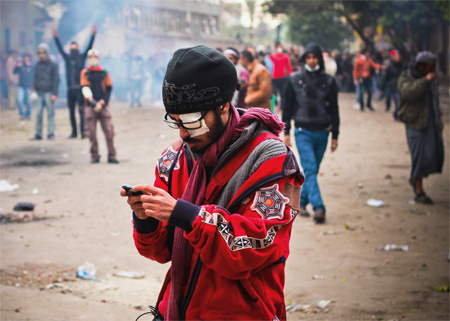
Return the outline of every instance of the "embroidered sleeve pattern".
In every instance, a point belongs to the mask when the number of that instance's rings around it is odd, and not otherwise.
[[[177,160],[177,151],[176,151],[170,146],[160,157],[157,162],[157,168],[158,176],[167,183],[168,183],[168,181],[170,170],[174,161],[176,161],[175,165],[174,170],[178,170],[180,169],[179,158]],[[180,155],[181,157],[181,153],[184,151],[180,151]]]
[[[250,194],[238,207],[235,213],[231,213],[222,207],[214,205],[204,205],[199,214],[192,224],[193,230],[184,235],[199,252],[203,263],[213,270],[230,279],[240,279],[249,277],[253,273],[258,272],[283,257],[287,258],[289,254],[289,239],[293,221],[298,214],[298,206],[291,204],[290,199],[298,199],[284,193],[288,184],[294,187],[295,182],[293,177],[284,177],[271,184],[262,187]],[[294,191],[299,193],[299,188]],[[279,192],[282,187],[283,193]]]

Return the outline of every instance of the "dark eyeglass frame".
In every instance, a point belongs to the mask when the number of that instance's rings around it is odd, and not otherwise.
[[[179,129],[181,127],[187,130],[193,130],[198,129],[202,127],[202,123],[201,122],[208,113],[211,110],[208,110],[198,119],[194,121],[190,122],[184,122],[172,121],[167,118],[171,116],[167,113],[167,111],[163,117],[164,123],[165,121],[168,125],[168,126],[175,129]],[[197,126],[193,125],[188,127],[185,126],[190,124],[197,124]]]

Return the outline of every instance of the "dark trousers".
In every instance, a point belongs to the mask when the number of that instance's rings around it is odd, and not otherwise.
[[[283,101],[285,94],[286,88],[289,81],[289,77],[284,77],[286,78],[282,78],[272,79],[272,87],[273,95],[277,96],[277,105],[281,108],[282,105],[283,107]],[[279,102],[278,99],[278,95],[279,97]]]
[[[372,93],[372,89],[373,83],[372,85],[372,80],[369,76],[369,78],[361,79],[363,80],[359,82],[359,91],[358,100],[360,103],[360,110],[364,110],[363,94],[364,90],[367,92],[367,107],[372,107],[371,103]]]
[[[85,120],[84,111],[84,104],[82,94],[80,89],[69,89],[67,95],[68,105],[69,109],[72,132],[71,136],[77,137],[77,125],[75,113],[76,108],[76,104],[78,104],[78,108],[80,121],[80,133],[83,137],[84,133],[84,124]]]

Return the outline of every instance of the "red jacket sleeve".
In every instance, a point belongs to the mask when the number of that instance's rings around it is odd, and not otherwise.
[[[224,208],[214,205],[203,205],[192,225],[192,230],[184,235],[194,248],[198,249],[203,263],[211,269],[229,279],[246,279],[252,274],[261,270],[283,257],[287,258],[289,254],[288,245],[293,221],[299,208],[300,183],[293,176],[287,176],[260,188],[243,201],[235,213],[230,213]]]
[[[173,228],[166,223],[152,218],[141,220],[133,214],[133,236],[137,250],[143,256],[161,263],[165,263],[171,260],[171,241],[173,238]],[[179,177],[181,167],[185,165],[184,159],[180,153],[177,158],[178,151],[171,146],[164,151],[158,160],[155,172],[155,179],[154,186],[162,189],[168,192],[169,171],[172,166],[174,161],[177,162],[174,166],[173,175]],[[183,190],[184,183],[177,182],[181,190]],[[172,192],[175,199],[179,191]]]

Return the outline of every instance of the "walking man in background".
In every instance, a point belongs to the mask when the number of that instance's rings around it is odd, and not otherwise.
[[[439,101],[438,85],[436,79],[436,70],[435,72],[437,58],[433,53],[426,51],[419,53],[414,60],[408,70],[403,71],[398,80],[398,89],[400,97],[400,101],[398,115],[400,120],[405,123],[407,140],[411,156],[412,166],[409,182],[413,188],[416,202],[427,204],[433,204],[433,201],[426,195],[423,185],[423,178],[434,173],[441,173],[444,160],[444,149],[442,132],[443,126]]]
[[[277,105],[282,107],[283,103],[284,95],[286,86],[289,80],[289,76],[293,71],[291,66],[290,59],[289,55],[283,51],[283,47],[281,43],[277,43],[275,52],[270,55],[270,58],[273,63],[273,67],[271,76],[272,78],[272,83],[273,93],[277,98]]]
[[[371,68],[378,69],[382,68],[382,66],[374,62],[370,57],[370,51],[367,47],[362,49],[360,54],[355,61],[353,72],[354,85],[358,87],[358,95],[357,99],[360,104],[360,110],[364,112],[364,103],[363,90],[365,89],[367,93],[367,103],[366,107],[371,111],[375,111],[371,103],[372,95],[372,87]]]
[[[70,44],[70,52],[69,54],[65,52],[55,29],[52,29],[53,36],[58,49],[65,62],[67,86],[67,101],[69,109],[72,132],[69,138],[77,138],[77,126],[75,112],[77,103],[78,107],[80,124],[80,136],[84,139],[84,106],[80,86],[80,75],[81,71],[84,67],[88,51],[91,49],[97,32],[96,26],[94,26],[92,30],[92,34],[88,45],[84,53],[79,53],[79,46],[77,42],[73,41]]]
[[[317,179],[320,165],[327,147],[330,131],[332,135],[331,146],[332,153],[337,149],[340,121],[338,103],[338,89],[335,79],[326,73],[321,47],[314,43],[309,43],[306,48],[301,60],[304,64],[303,71],[292,73],[286,89],[285,103],[283,107],[282,119],[285,124],[285,143],[291,147],[290,133],[291,119],[295,121],[295,137],[301,163],[306,179],[301,192],[300,207],[300,215],[307,217],[311,216],[306,209],[307,204],[311,204],[314,211],[314,222],[323,223],[326,217],[326,209],[322,199]]]
[[[36,101],[37,105],[36,130],[35,134],[30,140],[41,140],[42,138],[43,117],[44,105],[47,109],[47,115],[48,125],[47,138],[52,141],[55,137],[54,133],[55,129],[54,115],[55,113],[55,103],[57,96],[59,81],[59,69],[57,63],[53,61],[49,51],[49,46],[45,43],[43,43],[38,46],[37,53],[39,59],[34,68],[32,101]]]
[[[108,163],[117,164],[120,162],[116,159],[116,152],[113,140],[114,132],[109,105],[109,101],[112,89],[112,82],[109,74],[100,64],[100,55],[99,51],[95,49],[91,49],[88,53],[88,67],[82,70],[81,75],[80,83],[85,101],[85,111],[87,132],[90,140],[91,163],[99,163],[100,159],[98,144],[96,133],[97,122],[99,121],[103,130],[107,144],[108,154]]]
[[[267,68],[261,64],[259,62],[250,51],[244,50],[241,54],[241,62],[244,67],[249,71],[250,75],[248,87],[247,92],[245,99],[245,108],[255,107],[259,107],[271,110],[271,101],[272,91],[270,74]]]

